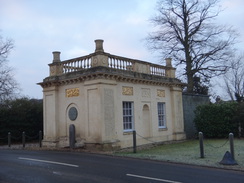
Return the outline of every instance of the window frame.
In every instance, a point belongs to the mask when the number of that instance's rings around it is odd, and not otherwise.
[[[123,101],[122,104],[122,108],[123,114],[122,112],[123,120],[123,132],[132,132],[134,129],[134,102],[132,101]],[[124,107],[124,105],[127,105],[125,104],[130,104],[130,107],[128,107],[128,105]]]
[[[157,107],[158,123],[158,128],[161,129],[165,129],[166,127],[166,106],[165,102],[159,102],[157,103]],[[161,108],[158,107],[162,106],[161,107]]]

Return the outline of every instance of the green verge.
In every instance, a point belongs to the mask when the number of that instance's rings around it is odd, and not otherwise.
[[[208,140],[204,139],[204,153],[205,157],[200,159],[200,148],[198,140],[190,140],[183,142],[169,144],[165,144],[150,148],[151,149],[141,149],[140,151],[138,147],[137,153],[133,153],[133,150],[129,150],[125,151],[116,152],[113,154],[119,156],[132,157],[146,159],[157,160],[162,161],[182,163],[189,164],[207,166],[222,168],[233,169],[244,171],[244,139],[234,139],[234,145],[235,159],[239,165],[223,165],[219,164],[227,150],[230,151],[230,145],[228,139],[214,139]]]

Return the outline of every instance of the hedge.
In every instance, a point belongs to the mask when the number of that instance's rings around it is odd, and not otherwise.
[[[216,138],[227,137],[229,133],[234,133],[235,136],[238,136],[238,132],[239,122],[237,119],[239,119],[239,104],[235,102],[225,102],[227,103],[214,104],[210,104],[206,105],[198,106],[195,111],[195,117],[194,122],[197,130],[203,132],[203,133],[205,137]]]
[[[27,98],[20,98],[18,99],[5,101],[5,102],[0,104],[0,138],[6,137],[9,131],[14,136],[19,138],[22,134],[22,132],[24,132],[29,136],[34,137],[32,136],[37,136],[37,140],[38,138],[38,134],[41,129],[42,132],[43,126],[43,105],[42,100],[31,99]]]

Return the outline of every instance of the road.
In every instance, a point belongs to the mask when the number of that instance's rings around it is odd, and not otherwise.
[[[128,158],[123,158],[112,156],[86,153],[82,152],[69,152],[47,151],[36,151],[14,150],[0,150],[0,182],[3,183],[60,183],[79,183],[127,183],[125,182],[134,183],[203,183],[244,183],[244,172],[217,169],[169,163],[145,160],[141,160]]]

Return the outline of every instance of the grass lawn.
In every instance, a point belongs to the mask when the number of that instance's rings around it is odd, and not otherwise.
[[[234,145],[235,159],[239,165],[223,165],[219,164],[223,157],[226,151],[230,151],[230,147],[228,139],[208,140],[204,139],[204,152],[205,158],[200,158],[200,149],[198,140],[190,140],[183,142],[168,144],[161,145],[147,149],[141,150],[137,149],[137,153],[133,153],[133,149],[129,152],[116,152],[115,155],[133,157],[147,159],[166,161],[173,162],[185,163],[189,164],[202,165],[214,167],[225,168],[235,169],[244,171],[244,139],[234,139]]]

